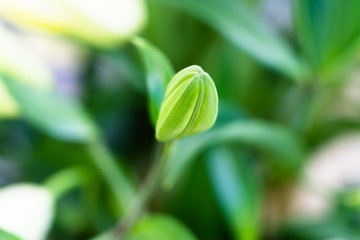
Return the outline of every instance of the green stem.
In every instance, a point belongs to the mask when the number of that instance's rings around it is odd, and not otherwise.
[[[67,192],[80,185],[83,183],[83,178],[84,174],[83,170],[79,167],[74,167],[72,168],[66,169],[59,172],[53,175],[44,182],[44,186],[48,189],[54,194],[55,198],[59,198]]]
[[[166,142],[168,143],[163,144],[160,156],[156,160],[145,181],[141,188],[139,197],[138,201],[135,201],[131,208],[126,214],[122,220],[118,222],[116,226],[103,234],[97,237],[93,238],[93,240],[102,240],[123,239],[131,230],[136,223],[142,216],[146,211],[149,203],[154,194],[157,192],[165,175],[166,171],[165,172],[168,161],[167,161],[170,153],[172,144],[171,142]]]
[[[87,150],[92,158],[95,165],[101,174],[108,185],[114,196],[121,210],[124,211],[129,208],[136,199],[137,198],[135,190],[132,185],[129,181],[123,169],[117,164],[115,159],[106,146],[100,141],[95,141],[87,146]]]
[[[307,137],[311,136],[320,124],[332,103],[333,103],[333,100],[337,93],[336,91],[325,89],[323,89],[323,92],[318,91],[317,96],[313,96],[313,97],[310,102],[309,113],[308,111],[307,119],[308,117],[307,122],[308,122],[307,127],[304,132]]]

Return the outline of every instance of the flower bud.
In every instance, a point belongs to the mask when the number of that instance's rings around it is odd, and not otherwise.
[[[168,141],[203,132],[213,126],[217,117],[218,109],[218,98],[216,88],[214,83],[210,76],[200,67],[195,65],[186,68],[179,72],[172,78],[167,87],[166,94],[161,106],[158,120],[156,126],[156,138],[160,141]]]

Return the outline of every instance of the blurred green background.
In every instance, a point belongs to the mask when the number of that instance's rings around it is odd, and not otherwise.
[[[173,148],[159,190],[154,192],[146,211],[134,224],[124,239],[139,240],[237,239],[242,240],[352,240],[360,239],[360,54],[360,1],[316,0],[149,0],[145,1],[119,0],[94,1],[42,0],[17,1],[0,0],[0,239],[27,239],[32,240],[53,239],[91,239],[113,226],[131,210],[137,194],[155,162],[162,145],[155,140],[154,121],[167,83],[175,72],[194,64],[201,66],[214,80],[219,94],[219,114],[215,126],[206,132],[179,140]],[[20,190],[12,196],[7,190],[15,185],[29,184],[51,195],[42,205],[35,192]]]

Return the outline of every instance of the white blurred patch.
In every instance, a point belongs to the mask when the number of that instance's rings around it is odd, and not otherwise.
[[[330,113],[330,117],[345,117],[353,119],[359,119],[360,107],[360,69],[357,69],[350,74],[349,79],[343,88],[340,94],[334,100],[332,104],[332,108]]]
[[[51,193],[44,188],[31,184],[15,184],[10,186],[0,189],[0,228],[16,235],[26,240],[43,240],[46,236],[53,218],[53,209],[54,199]]]
[[[143,27],[146,21],[146,9],[143,0],[104,0],[100,1],[96,0],[0,0],[0,16],[15,25],[21,26],[27,29],[49,32],[55,34],[69,36],[97,46],[106,47],[112,47],[122,43],[130,38]]]
[[[67,4],[71,5],[80,12],[85,15],[95,23],[112,33],[122,35],[127,35],[131,34],[142,26],[145,20],[144,13],[145,15],[145,11],[141,0],[104,0],[100,1],[82,0],[66,0]]]
[[[31,48],[27,48],[24,44],[22,40],[12,31],[7,28],[0,22],[0,37],[1,41],[0,48],[0,68],[1,72],[15,78],[19,81],[21,81],[31,85],[41,90],[46,90],[51,88],[53,84],[53,80],[52,75],[47,66],[33,51]]]
[[[321,195],[302,186],[299,186],[293,190],[292,194],[289,208],[290,212],[290,218],[299,219],[299,218],[304,219],[316,219],[321,217],[329,211],[330,207],[329,201]]]
[[[332,197],[347,186],[360,184],[360,133],[353,133],[340,136],[326,144],[313,154],[310,158],[309,163],[304,172],[304,180],[294,192],[290,206],[290,214],[294,216],[300,216],[306,218],[322,217],[330,209]]]
[[[67,24],[67,20],[71,17],[70,13],[65,11],[61,8],[58,7],[57,1],[32,0],[10,0],[12,1],[4,0],[0,0],[0,7],[2,15],[6,17],[8,13],[12,13],[15,8],[18,12],[19,16],[21,16],[25,19],[30,19],[34,16],[40,16],[43,21],[51,24],[62,25]]]
[[[306,170],[306,178],[309,184],[311,184],[317,191],[321,191],[322,194],[328,194],[330,195],[340,190],[346,186],[360,183],[360,133],[351,133],[353,134],[348,134],[338,137],[320,149],[311,157],[310,164]]]

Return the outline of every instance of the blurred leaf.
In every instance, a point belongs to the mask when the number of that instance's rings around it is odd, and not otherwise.
[[[90,119],[85,112],[77,103],[57,96],[53,93],[42,92],[27,85],[13,80],[8,77],[4,77],[4,82],[18,103],[24,118],[38,128],[42,130],[50,136],[63,140],[83,142],[88,142],[95,138],[97,134],[97,130],[94,124]]]
[[[1,78],[0,79],[0,117],[14,117],[18,116],[20,112],[19,109],[19,108],[15,100],[8,91]]]
[[[115,161],[117,161],[111,153],[107,147],[102,141],[98,139],[99,140],[95,141],[88,145],[88,152],[93,159],[93,161],[96,166],[106,182],[113,193],[119,207],[122,211],[122,213],[124,212],[137,201],[136,197],[136,191],[129,180],[124,168]]]
[[[114,158],[99,138],[98,129],[84,110],[77,102],[71,101],[49,93],[41,92],[26,85],[15,81],[5,76],[5,83],[15,98],[17,100],[24,118],[32,124],[49,135],[60,140],[88,143],[87,149],[93,160],[95,165],[101,173],[114,195],[121,209],[127,208],[133,201],[135,197],[135,192],[128,180],[124,171],[116,162]]]
[[[186,138],[178,142],[170,157],[168,167],[168,174],[164,183],[166,187],[171,187],[187,166],[202,152],[210,147],[227,142],[232,142],[256,149],[266,154],[271,158],[272,162],[277,168],[278,172],[282,171],[287,174],[293,173],[299,170],[299,167],[305,155],[303,147],[300,141],[292,131],[284,127],[257,120],[242,120],[232,122],[220,127],[214,128],[204,133],[192,137]]]
[[[8,29],[0,22],[0,37],[1,41],[0,48],[0,73],[9,75],[13,77],[17,80],[28,84],[35,88],[44,91],[51,89],[54,82],[51,72],[47,67],[31,49],[27,48],[21,40],[15,33]],[[19,108],[16,102],[0,79],[0,117],[17,117],[19,114]]]
[[[0,228],[0,239],[3,240],[20,240],[22,239],[18,237],[2,230]]]
[[[218,0],[153,0],[159,2],[172,5],[185,11],[208,24],[236,46],[262,63],[276,70],[281,72],[294,79],[300,80],[304,73],[304,67],[302,62],[295,54],[293,50],[280,34],[268,24],[264,20],[260,15],[255,12],[254,8],[250,8],[248,5],[241,1],[227,0],[218,1]]]
[[[166,56],[157,48],[153,45],[144,39],[137,37],[133,42],[139,51],[142,57],[143,63],[145,67],[146,71],[146,79],[148,95],[148,101],[150,112],[150,116],[153,124],[155,125],[159,114],[161,104],[164,98],[167,84],[174,75],[175,73],[173,68],[170,62]]]
[[[234,234],[236,239],[243,240],[254,240],[259,239],[261,221],[260,204],[259,187],[253,174],[254,174],[253,170],[245,161],[248,159],[242,159],[237,156],[236,158],[229,149],[217,147],[206,154],[206,162],[214,191],[223,213]]]
[[[91,156],[96,167],[101,173],[114,195],[121,209],[127,208],[133,201],[135,197],[135,193],[125,174],[123,169],[117,164],[115,159],[100,139],[98,130],[96,126],[92,121],[83,108],[76,102],[62,98],[54,94],[42,92],[4,76],[5,83],[16,100],[17,100],[24,118],[36,127],[53,137],[61,140],[88,143],[87,150]]]
[[[303,50],[315,69],[321,72],[336,69],[348,64],[347,58],[351,56],[355,56],[359,42],[360,30],[360,16],[359,12],[360,6],[360,1],[318,0],[296,0],[294,3],[294,12],[296,20],[298,37],[300,39]]]
[[[340,216],[334,216],[329,219],[325,219],[317,222],[311,221],[302,221],[291,225],[286,227],[283,233],[283,239],[302,240],[351,240],[358,240],[360,236],[358,230],[358,226],[357,229],[352,229],[348,222],[344,221]]]
[[[196,240],[196,237],[181,223],[175,219],[169,216],[156,214],[158,215],[151,215],[147,216],[138,222],[130,234],[125,240]]]

